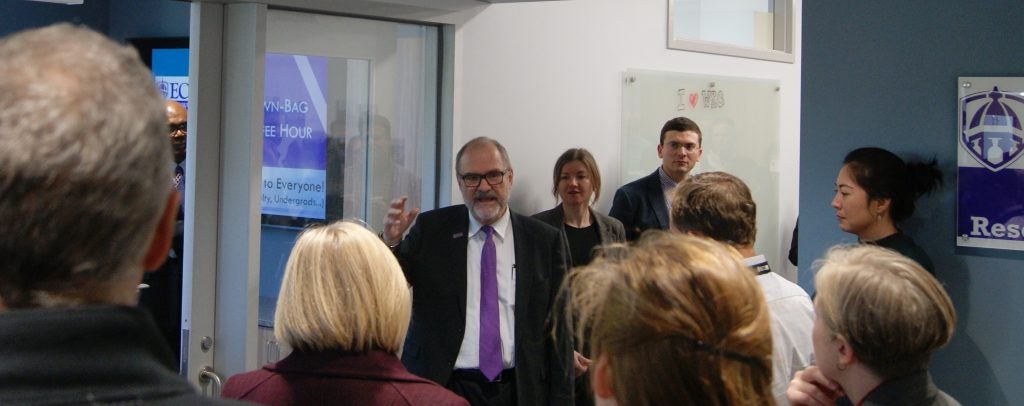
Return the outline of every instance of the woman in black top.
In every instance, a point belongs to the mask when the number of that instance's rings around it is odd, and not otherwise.
[[[607,244],[625,241],[624,227],[620,221],[593,210],[589,205],[599,198],[601,179],[597,164],[592,155],[586,149],[574,148],[566,151],[556,160],[553,173],[553,194],[563,202],[551,210],[538,213],[532,216],[561,230],[565,246],[568,247],[569,267],[587,265],[590,261],[595,248]],[[588,369],[590,360],[576,351],[574,355],[576,376],[577,374],[575,396],[577,405],[594,405],[593,396],[589,389],[589,379],[582,376]]]
[[[934,159],[929,163],[915,162],[907,163],[891,152],[881,148],[867,147],[857,149],[847,154],[835,183],[835,195],[830,205],[836,210],[837,223],[843,231],[857,235],[859,242],[873,244],[894,250],[916,261],[929,272],[934,273],[934,266],[929,256],[907,235],[896,226],[898,222],[910,217],[914,210],[915,201],[921,196],[937,189],[942,183],[942,174]]]

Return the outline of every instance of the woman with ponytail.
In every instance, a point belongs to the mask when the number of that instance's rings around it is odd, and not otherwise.
[[[867,147],[857,149],[847,154],[835,184],[835,196],[830,205],[835,209],[839,226],[843,231],[857,235],[860,242],[872,244],[893,250],[916,261],[929,272],[934,273],[934,266],[929,256],[907,235],[902,232],[896,224],[912,215],[917,198],[935,190],[942,185],[942,174],[934,159],[930,162],[906,162],[891,152],[881,148]]]

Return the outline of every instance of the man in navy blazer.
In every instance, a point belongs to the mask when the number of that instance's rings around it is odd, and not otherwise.
[[[401,358],[409,371],[445,386],[476,405],[514,405],[569,404],[573,402],[572,347],[561,306],[556,297],[566,270],[562,242],[559,230],[537,220],[511,212],[507,205],[513,181],[513,171],[504,146],[492,139],[481,137],[468,141],[455,156],[458,182],[465,204],[429,211],[419,215],[417,209],[406,211],[404,197],[392,201],[381,237],[393,249],[413,290],[413,316]],[[496,279],[497,313],[500,317],[500,373],[495,376],[483,367],[499,355],[484,349],[484,342],[494,342],[483,330],[498,332],[482,315],[488,313],[487,277],[487,246],[493,242],[496,262],[490,284]],[[415,224],[403,241],[401,237],[414,220]]]
[[[670,191],[680,182],[684,180],[699,161],[702,154],[702,134],[698,125],[692,120],[685,117],[677,117],[667,121],[663,126],[660,133],[660,141],[657,147],[658,155],[663,164],[651,174],[623,186],[616,191],[609,215],[621,221],[625,228],[627,240],[636,240],[642,232],[648,229],[668,230],[670,221],[668,212]]]

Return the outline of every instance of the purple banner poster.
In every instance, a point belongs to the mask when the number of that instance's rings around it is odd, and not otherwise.
[[[326,106],[325,95],[327,72],[327,59],[323,57],[267,53],[266,58],[264,104],[262,213],[269,214],[318,219],[325,219],[326,187]]]
[[[1024,151],[1024,133],[1022,129],[1021,116],[1024,112],[1024,97],[1019,91],[1009,92],[995,86],[964,94],[960,97],[958,142],[957,217],[957,245],[963,246],[1016,250],[1024,250],[1024,159],[1020,159]],[[978,82],[973,80],[964,83]]]

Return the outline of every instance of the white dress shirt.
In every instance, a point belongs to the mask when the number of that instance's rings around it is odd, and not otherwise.
[[[773,348],[773,374],[772,391],[777,405],[789,405],[785,392],[791,379],[796,372],[804,369],[814,363],[812,331],[815,317],[813,305],[808,295],[801,287],[773,272],[767,267],[768,272],[759,274],[755,277],[761,286],[770,311]],[[763,254],[746,259],[746,265],[753,267],[767,263]]]
[[[514,315],[516,283],[514,237],[508,209],[492,226],[494,230],[493,239],[496,251],[500,329],[502,348],[503,368],[508,369],[514,367]],[[455,363],[455,369],[479,369],[479,322],[480,318],[481,272],[480,268],[482,251],[487,234],[480,231],[482,225],[469,213],[468,241],[466,267],[467,279],[465,332],[461,345],[460,351]]]

